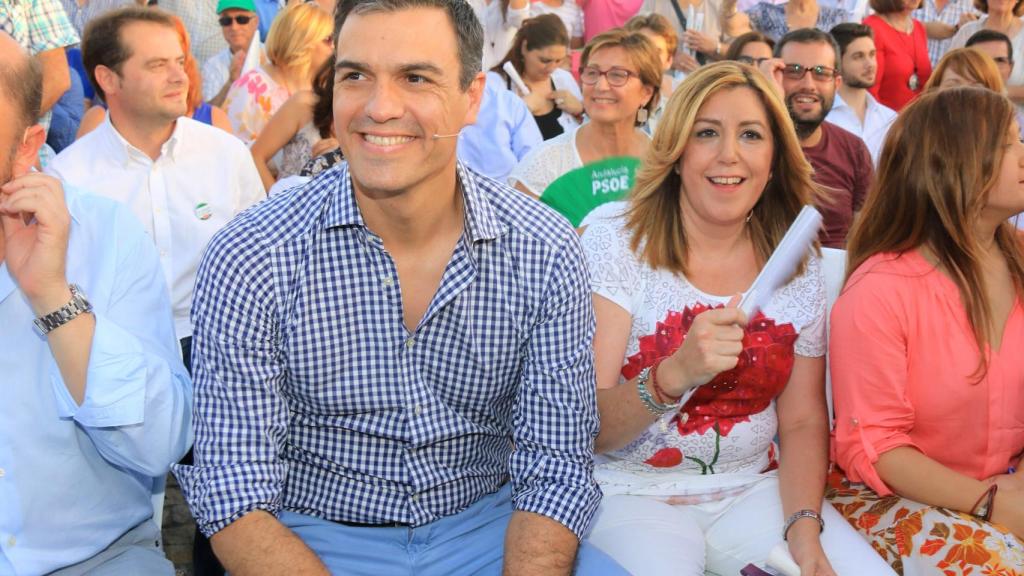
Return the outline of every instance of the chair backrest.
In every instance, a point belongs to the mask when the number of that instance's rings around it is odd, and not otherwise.
[[[822,268],[824,279],[827,305],[826,318],[830,318],[831,309],[841,290],[844,281],[846,269],[846,251],[832,248],[822,248]],[[834,420],[833,402],[829,358],[826,351],[826,394],[830,423]],[[826,329],[826,342],[827,343],[830,330]]]

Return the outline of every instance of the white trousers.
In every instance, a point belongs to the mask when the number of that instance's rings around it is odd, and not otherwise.
[[[702,576],[706,573],[725,576],[738,576],[742,568],[750,563],[763,568],[770,550],[782,541],[783,514],[777,477],[766,477],[738,495],[711,502],[692,505],[671,505],[649,497],[616,495],[606,496],[601,503],[588,541],[609,555],[635,576]],[[821,509],[826,528],[821,536],[823,548],[838,576],[895,576],[894,572],[868,544],[829,503],[824,502]]]

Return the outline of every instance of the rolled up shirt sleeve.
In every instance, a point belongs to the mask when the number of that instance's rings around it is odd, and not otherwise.
[[[884,275],[863,274],[852,278],[834,306],[831,317],[830,366],[836,415],[834,451],[835,459],[851,480],[864,483],[882,496],[893,493],[877,473],[875,465],[881,454],[901,446],[917,447],[909,435],[915,424],[915,411],[907,396],[907,345],[905,328],[907,319],[899,303],[899,296],[884,281]]]
[[[179,345],[175,339],[168,292],[155,249],[139,225],[126,209],[119,209],[110,225],[119,231],[118,244],[123,247],[117,258],[115,279],[109,294],[97,294],[94,304],[96,320],[86,377],[86,387],[82,405],[77,404],[69,393],[56,362],[50,357],[50,379],[60,417],[72,419],[82,427],[104,458],[113,464],[150,476],[161,476],[186,453],[191,441],[191,382],[181,361]]]
[[[589,281],[578,239],[566,238],[563,248],[552,260],[547,288],[543,296],[544,307],[531,333],[514,419],[514,449],[510,467],[513,486],[514,509],[537,513],[558,521],[581,538],[586,534],[601,497],[600,490],[593,479],[593,443],[599,428],[592,342],[595,322],[593,314]]]
[[[249,512],[260,509],[275,514],[279,511],[286,470],[278,458],[287,436],[287,405],[281,393],[285,372],[278,348],[275,315],[266,303],[271,302],[271,269],[266,261],[257,261],[252,236],[228,235],[230,225],[213,240],[199,269],[193,303],[193,369],[195,384],[194,422],[196,439],[193,466],[178,465],[174,470],[201,532],[210,536]]]

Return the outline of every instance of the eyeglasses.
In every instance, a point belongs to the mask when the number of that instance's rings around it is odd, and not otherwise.
[[[606,71],[601,71],[595,67],[587,67],[582,70],[580,77],[582,84],[593,85],[597,84],[602,76],[606,77],[609,85],[615,87],[621,87],[625,85],[631,77],[640,77],[637,73],[618,68],[612,68]]]
[[[801,80],[809,72],[811,72],[814,80],[819,81],[827,81],[837,77],[837,70],[829,67],[820,65],[811,67],[804,66],[800,64],[786,64],[782,70],[783,77],[793,80]]]
[[[234,22],[240,25],[246,25],[255,17],[246,15],[237,15],[233,17],[229,15],[224,15],[226,16],[221,16],[218,20],[220,26],[224,27],[228,27]]]
[[[737,57],[737,61],[750,65],[755,66],[760,66],[764,62],[770,60],[770,57],[766,57],[756,58],[749,56],[741,55]]]

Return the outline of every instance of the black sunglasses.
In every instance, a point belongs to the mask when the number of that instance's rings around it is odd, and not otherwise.
[[[226,16],[221,16],[218,20],[220,26],[224,27],[228,27],[234,22],[240,25],[247,25],[253,18],[253,16],[243,15],[237,15],[233,17],[229,15],[224,15]]]

